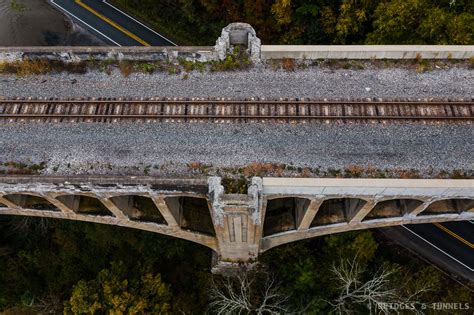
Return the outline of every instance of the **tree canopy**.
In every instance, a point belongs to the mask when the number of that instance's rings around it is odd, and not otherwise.
[[[126,266],[121,262],[112,262],[111,268],[101,270],[95,279],[87,281],[81,280],[74,286],[71,296],[66,303],[65,313],[84,314],[167,314],[170,310],[170,305],[171,293],[167,285],[162,282],[160,274],[145,271],[128,274]]]
[[[386,294],[381,301],[389,301],[393,297],[417,297],[418,301],[429,303],[436,302],[474,303],[471,291],[453,281],[438,269],[413,256],[401,247],[388,243],[378,231],[358,231],[325,236],[276,247],[260,256],[264,272],[229,280],[211,274],[211,251],[197,244],[148,232],[113,226],[62,220],[0,216],[0,313],[7,310],[7,314],[176,314],[200,314],[232,308],[265,314],[271,309],[299,311],[310,314],[327,314],[334,310],[334,305],[339,305],[341,309],[349,307],[368,313],[367,304],[359,302],[365,287]],[[351,294],[341,296],[341,287],[347,287]],[[244,303],[238,305],[232,301],[237,297]],[[374,279],[381,279],[380,285],[374,284]],[[355,278],[357,283],[345,280]],[[367,295],[376,302],[374,295]]]
[[[220,33],[221,28],[232,22],[246,22],[251,24],[265,44],[474,44],[474,2],[467,0],[283,0],[167,0],[163,1],[147,0],[112,0],[119,6],[142,19],[182,44],[213,44]]]

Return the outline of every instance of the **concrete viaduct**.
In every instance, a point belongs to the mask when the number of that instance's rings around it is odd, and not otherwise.
[[[324,178],[253,178],[247,194],[226,194],[218,176],[205,179],[161,179],[150,177],[84,177],[4,176],[0,179],[0,214],[57,218],[122,226],[154,232],[195,242],[212,249],[218,258],[218,265],[223,267],[237,263],[248,263],[256,260],[259,254],[276,246],[321,235],[362,229],[405,224],[465,220],[474,220],[474,180],[422,179],[346,179]]]

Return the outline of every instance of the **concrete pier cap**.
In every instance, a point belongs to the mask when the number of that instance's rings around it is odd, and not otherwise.
[[[246,48],[251,60],[254,62],[259,62],[261,58],[261,40],[256,35],[255,29],[249,23],[236,22],[238,23],[232,23],[222,29],[221,36],[216,40],[215,50],[219,60],[224,60],[229,52],[232,52],[234,47],[237,45],[242,45]]]

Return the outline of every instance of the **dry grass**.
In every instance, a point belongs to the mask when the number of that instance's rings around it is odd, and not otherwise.
[[[415,60],[416,63],[418,63],[423,59],[421,54],[419,53],[417,53],[414,60]]]
[[[12,62],[6,62],[0,63],[0,74],[15,74],[19,76],[38,75],[51,73],[56,72],[80,73],[81,74],[87,72],[87,66],[85,62],[74,62],[68,63],[60,61],[44,59],[37,59],[33,60],[24,60]]]
[[[345,172],[346,177],[353,177],[357,178],[362,176],[364,174],[365,170],[363,167],[355,165],[348,165],[350,166],[346,167]]]
[[[257,176],[263,176],[267,175],[282,176],[285,170],[285,165],[283,164],[271,163],[262,163],[254,162],[250,164],[241,169],[244,176],[248,177]]]
[[[424,60],[421,60],[417,65],[416,70],[418,73],[422,73],[427,71],[431,69],[429,65],[428,61]]]
[[[264,163],[254,162],[246,166],[238,169],[232,168],[221,169],[218,173],[219,175],[228,176],[232,178],[239,174],[248,179],[254,176],[290,177],[309,178],[398,178],[407,179],[430,178],[468,179],[473,178],[473,172],[464,170],[442,171],[435,173],[431,170],[422,173],[418,170],[414,169],[399,169],[395,168],[389,169],[383,169],[372,166],[365,167],[358,165],[349,165],[341,169],[333,168],[329,168],[323,171],[319,168],[301,167],[296,167],[289,165],[274,163]],[[189,166],[195,170],[200,168],[199,164]]]
[[[207,175],[208,174],[210,169],[211,169],[211,166],[200,162],[192,162],[187,165],[190,172],[195,173]]]
[[[0,162],[0,174],[30,175],[39,174],[42,170],[46,168],[47,164],[46,162],[42,162],[38,164],[29,162],[22,162],[8,161],[6,162]]]
[[[304,178],[312,177],[313,172],[312,172],[311,168],[306,167],[304,168],[303,169],[301,175]]]
[[[133,64],[129,61],[121,61],[120,63],[119,61],[118,67],[121,73],[124,77],[128,77],[133,71]]]
[[[471,179],[471,177],[466,171],[460,170],[455,170],[453,171],[452,171],[449,177],[449,178],[454,179]]]
[[[426,59],[423,59],[421,54],[419,53],[417,53],[415,57],[414,62],[416,65],[416,70],[418,73],[422,73],[427,71],[432,69],[431,68],[430,61]]]
[[[395,171],[394,169],[395,176],[396,174],[398,178],[407,179],[417,179],[422,178],[418,170],[400,170],[396,169]]]
[[[294,71],[296,67],[296,63],[294,59],[286,58],[282,60],[281,63],[282,68],[287,71]]]
[[[46,60],[22,60],[24,61],[19,61],[8,63],[4,63],[0,64],[0,73],[11,73],[19,75],[19,76],[34,75],[50,73],[52,70],[50,63]]]

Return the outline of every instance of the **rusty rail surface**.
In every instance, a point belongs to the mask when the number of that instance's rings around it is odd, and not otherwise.
[[[14,99],[0,100],[0,123],[13,122],[100,122],[141,121],[149,122],[158,121],[205,121],[244,122],[248,121],[303,122],[327,122],[331,121],[344,122],[358,121],[377,122],[404,121],[441,122],[461,122],[470,124],[473,120],[474,100],[365,100],[332,100],[286,99],[272,100],[262,99],[240,100],[218,99],[110,99],[100,98],[98,99]]]

